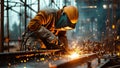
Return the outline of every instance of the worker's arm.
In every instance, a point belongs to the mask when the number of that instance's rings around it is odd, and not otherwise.
[[[57,44],[58,41],[55,35],[43,26],[41,25],[47,24],[47,22],[49,18],[49,16],[43,12],[39,12],[29,23],[28,25],[28,29],[31,31],[34,31],[37,35],[37,36],[41,38],[46,39],[47,42],[50,43]]]
[[[47,24],[48,14],[47,15],[44,11],[40,11],[33,19],[31,19],[28,25],[28,27],[30,31],[34,31],[39,30],[39,28],[43,25]]]
[[[67,51],[68,47],[68,41],[66,35],[66,31],[61,31],[58,33],[58,37],[61,43],[63,43],[63,49],[64,47]]]

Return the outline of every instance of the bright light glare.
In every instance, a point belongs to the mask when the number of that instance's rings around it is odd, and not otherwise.
[[[70,55],[68,56],[72,59],[74,59],[79,57],[80,55],[77,53],[75,52]]]
[[[117,37],[118,40],[120,37],[118,36]]]
[[[117,56],[120,56],[120,53],[118,51]]]
[[[104,9],[107,9],[107,5],[105,3],[103,6]]]
[[[27,68],[25,65],[24,68]]]

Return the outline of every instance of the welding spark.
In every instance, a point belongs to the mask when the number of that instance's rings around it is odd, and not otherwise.
[[[79,58],[80,55],[76,52],[71,53],[69,56],[71,59]]]

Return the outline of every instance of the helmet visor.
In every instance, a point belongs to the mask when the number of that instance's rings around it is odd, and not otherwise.
[[[69,30],[75,28],[75,26],[76,24],[71,23],[71,22],[65,13],[62,13],[62,14],[59,19],[56,23],[55,25],[56,29],[61,30]]]

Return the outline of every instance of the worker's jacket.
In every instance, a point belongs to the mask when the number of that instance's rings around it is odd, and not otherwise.
[[[62,11],[63,10],[59,10],[57,13],[57,10],[53,9],[45,9],[40,11],[39,11],[37,15],[30,21],[28,25],[28,29],[31,31],[35,31],[39,30],[40,27],[43,26],[49,30],[49,31],[58,36],[59,40],[64,43],[64,44],[67,49],[68,45],[68,41],[66,35],[66,31],[57,31],[55,28],[55,24],[60,16],[60,15]]]
[[[60,16],[60,12],[57,12],[57,10],[48,8],[40,11],[39,11],[37,15],[31,20],[30,21],[28,25],[28,27],[30,31],[34,31],[38,30],[41,26],[43,26],[55,34],[55,33],[59,32],[55,30],[55,23],[56,23],[59,16]]]

